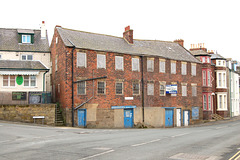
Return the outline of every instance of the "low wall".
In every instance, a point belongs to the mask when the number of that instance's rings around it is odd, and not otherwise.
[[[1,120],[16,121],[21,122],[25,122],[34,123],[33,116],[45,116],[44,123],[45,124],[50,125],[54,125],[55,123],[55,104],[40,104],[36,105],[0,105],[0,118]],[[42,119],[36,119],[36,123],[42,123]]]

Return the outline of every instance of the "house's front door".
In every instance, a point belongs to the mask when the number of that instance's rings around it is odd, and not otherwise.
[[[165,109],[165,127],[173,127],[173,109]]]

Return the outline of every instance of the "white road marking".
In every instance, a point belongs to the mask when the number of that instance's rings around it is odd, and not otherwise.
[[[92,149],[101,150],[110,150],[112,148],[107,148],[101,147],[103,148],[94,148]]]
[[[171,136],[173,138],[186,135],[190,133],[184,133],[182,134]]]
[[[106,154],[113,152],[115,150],[111,150],[97,154],[87,157],[80,159],[78,160],[83,160],[92,158],[100,156]]]
[[[160,139],[155,139],[157,140],[153,140],[148,142],[137,144],[132,145],[132,147],[136,147],[139,146],[144,145],[155,142],[162,140]]]

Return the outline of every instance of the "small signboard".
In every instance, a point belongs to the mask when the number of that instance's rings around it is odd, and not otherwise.
[[[177,84],[173,84],[171,85],[166,85],[166,94],[177,94]]]
[[[125,100],[133,100],[133,97],[125,97]]]
[[[112,106],[111,109],[125,109],[132,108],[136,108],[136,106]]]
[[[199,120],[199,107],[192,107],[192,119],[195,120]]]
[[[26,100],[27,96],[27,92],[12,92],[12,100]]]
[[[41,102],[42,96],[42,92],[29,92],[29,104],[40,104]]]

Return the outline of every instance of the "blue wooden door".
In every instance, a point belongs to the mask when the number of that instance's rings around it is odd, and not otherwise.
[[[127,128],[132,128],[133,126],[133,109],[124,109],[124,127]]]
[[[86,109],[79,109],[78,112],[78,126],[83,127],[87,126],[86,125]]]
[[[173,109],[165,109],[165,127],[173,127]]]

